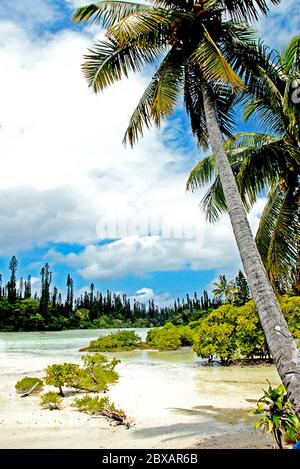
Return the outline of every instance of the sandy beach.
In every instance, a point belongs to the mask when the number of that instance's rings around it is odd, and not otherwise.
[[[134,351],[122,353],[122,363],[117,367],[120,374],[119,382],[112,386],[108,394],[111,400],[125,411],[134,423],[129,429],[112,425],[102,417],[94,417],[80,413],[70,406],[75,396],[69,394],[64,398],[62,411],[43,410],[39,405],[39,396],[33,396],[22,398],[16,394],[14,387],[17,372],[23,376],[32,368],[40,368],[34,376],[43,376],[43,370],[49,363],[65,361],[65,355],[62,359],[45,356],[24,357],[23,362],[8,354],[5,361],[1,363],[0,410],[0,448],[174,448],[258,447],[263,448],[271,447],[272,440],[253,431],[253,418],[248,415],[266,382],[266,376],[276,382],[278,378],[273,367],[255,369],[238,367],[230,367],[226,369],[199,366],[194,354],[188,349],[177,352]],[[80,360],[78,349],[72,353]]]

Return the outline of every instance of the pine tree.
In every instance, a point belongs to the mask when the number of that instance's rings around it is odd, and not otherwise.
[[[8,299],[9,303],[14,304],[17,298],[16,279],[16,273],[18,264],[17,260],[15,256],[13,256],[10,261],[9,266],[10,271],[11,269],[11,274],[10,279],[7,285],[7,291]]]
[[[20,277],[19,289],[18,294],[18,298],[21,300],[23,298],[24,282],[23,277]]]
[[[46,319],[48,319],[49,312],[50,294],[50,286],[52,279],[52,274],[49,270],[49,265],[47,262],[44,267],[41,270],[41,286],[42,284],[41,291],[40,306],[39,311],[40,309],[40,314]]]
[[[237,291],[234,296],[234,303],[239,306],[243,305],[249,300],[250,296],[250,291],[248,283],[246,277],[241,270],[240,270],[235,280],[235,286],[237,290]]]
[[[65,307],[68,314],[71,315],[71,314],[73,310],[73,284],[74,284],[73,280],[70,275],[71,274],[68,274],[67,279],[67,295]]]
[[[54,286],[53,290],[52,299],[52,307],[53,311],[55,311],[57,307],[57,299],[58,291],[57,287]]]
[[[25,299],[30,299],[31,297],[31,277],[29,274],[27,281],[25,281],[24,298]]]

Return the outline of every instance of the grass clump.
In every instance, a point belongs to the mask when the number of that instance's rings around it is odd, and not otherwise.
[[[51,410],[60,410],[60,405],[62,401],[62,398],[55,392],[48,392],[41,396],[40,403],[40,405],[44,408]]]
[[[100,396],[93,397],[86,395],[82,397],[74,400],[73,406],[79,411],[94,415],[101,415],[113,421],[118,425],[124,425],[129,427],[129,423],[126,415],[124,411],[116,408],[114,404],[110,402],[108,397],[98,397]]]

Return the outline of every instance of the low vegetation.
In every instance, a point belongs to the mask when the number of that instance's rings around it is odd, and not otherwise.
[[[80,371],[79,365],[71,363],[65,363],[61,364],[57,364],[49,365],[46,370],[45,383],[54,387],[58,387],[60,396],[64,396],[63,386],[72,387],[74,383],[78,378]]]
[[[161,328],[152,329],[147,333],[146,343],[151,347],[160,350],[175,350],[183,346],[189,346],[193,344],[193,338],[194,334],[192,330],[189,326],[176,326],[171,323],[167,323]]]
[[[94,415],[101,415],[109,419],[114,421],[117,425],[126,425],[128,428],[130,424],[127,417],[124,411],[116,408],[114,404],[110,402],[108,397],[98,397],[100,396],[93,397],[86,395],[80,398],[76,398],[73,404],[79,411],[88,413]]]
[[[38,378],[32,377],[24,377],[24,378],[17,382],[15,386],[16,391],[21,394],[27,395],[40,392],[43,388],[44,384],[42,380]]]
[[[125,330],[103,336],[90,342],[89,346],[82,350],[101,352],[123,351],[137,349],[176,350],[184,346],[192,346],[197,355],[211,363],[216,360],[225,366],[231,363],[253,364],[270,362],[272,361],[253,299],[240,306],[241,296],[239,296],[237,301],[228,302],[216,309],[212,309],[201,314],[199,318],[190,322],[186,325],[178,323],[178,316],[176,323],[168,322],[161,328],[153,328],[148,331],[146,342],[142,342],[140,337],[133,331]],[[284,295],[279,300],[284,315],[295,338],[300,338],[300,297]],[[243,298],[246,298],[246,292]]]
[[[61,406],[62,399],[56,392],[50,391],[42,395],[40,400],[40,404],[43,408],[51,410],[59,410],[61,409],[60,404]]]
[[[124,330],[112,333],[105,336],[101,336],[97,339],[90,342],[89,346],[80,351],[93,351],[100,352],[113,351],[117,351],[132,350],[143,346],[141,339],[134,331],[130,330]]]
[[[272,433],[276,447],[279,449],[283,449],[284,443],[293,445],[300,440],[300,422],[294,411],[285,389],[283,385],[279,385],[277,388],[273,388],[270,384],[268,390],[264,391],[264,395],[258,400],[256,409],[251,414],[261,416],[254,425],[256,429],[260,428],[264,432]]]
[[[57,392],[50,390],[41,396],[40,404],[44,409],[55,410],[60,410],[65,392],[63,388],[72,388],[72,394],[77,394],[83,391],[90,393],[107,393],[110,384],[117,382],[119,375],[115,369],[121,360],[113,359],[111,360],[105,356],[98,353],[82,356],[82,366],[73,363],[51,364],[46,369],[46,374],[43,380],[35,377],[26,377],[16,383],[15,387],[17,391],[25,395],[29,395],[42,390],[44,383],[49,386],[57,387]],[[97,395],[93,397],[87,394],[80,398],[76,398],[72,405],[81,411],[93,414],[101,415],[121,425],[125,425],[129,428],[129,422],[124,411],[116,408],[114,404],[109,401],[108,397]],[[129,340],[127,336],[127,344]]]

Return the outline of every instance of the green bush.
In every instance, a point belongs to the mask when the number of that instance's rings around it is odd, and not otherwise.
[[[55,392],[48,392],[41,396],[40,403],[40,405],[44,408],[46,408],[52,410],[60,410],[60,405],[62,401],[62,398]]]
[[[193,349],[199,356],[210,361],[215,357],[220,358],[223,363],[227,363],[231,360],[238,358],[257,358],[264,359],[268,357],[268,352],[264,334],[260,324],[259,318],[256,312],[254,302],[250,301],[246,305],[239,307],[229,304],[224,305],[213,311],[205,318],[199,321],[193,328],[195,332]]]
[[[296,415],[283,385],[281,385],[274,389],[270,384],[268,390],[264,391],[264,395],[258,400],[256,409],[252,413],[252,415],[263,415],[255,424],[254,427],[272,433],[276,444],[279,449],[283,449],[283,439],[292,444],[296,443],[300,437],[300,422]]]
[[[115,370],[116,365],[121,361],[116,359],[110,360],[103,355],[97,353],[97,354],[83,356],[82,359],[84,364],[78,373],[78,377],[72,383],[73,387],[90,392],[104,392],[108,390],[108,385],[118,381],[119,375]]]
[[[73,404],[71,404],[79,410],[79,411],[88,413],[93,414],[102,413],[106,407],[109,403],[109,401],[108,397],[103,397],[95,396],[97,397],[92,397],[87,394],[80,398],[76,398]]]
[[[72,387],[74,383],[78,380],[80,366],[76,364],[70,363],[64,363],[62,364],[57,364],[49,365],[46,370],[46,375],[44,379],[46,384],[54,386],[59,388],[59,394],[64,397],[64,393],[62,388],[65,384],[68,387]]]
[[[100,396],[92,397],[88,396],[90,395],[86,395],[81,398],[75,399],[73,406],[77,408],[79,411],[94,415],[96,414],[105,416],[107,418],[114,421],[118,424],[127,425],[125,426],[129,427],[129,423],[126,415],[124,411],[116,408],[114,404],[109,401],[108,397],[98,397]]]
[[[202,358],[208,359],[210,363],[216,355],[218,356],[224,364],[234,357],[236,349],[233,336],[234,326],[227,324],[220,325],[218,324],[209,324],[205,319],[195,334],[195,340],[193,348],[196,353]]]
[[[192,346],[194,342],[194,331],[187,325],[183,326],[178,326],[177,329],[178,331],[180,336],[181,346]]]
[[[107,351],[130,350],[138,347],[142,339],[133,331],[124,330],[104,336],[102,336],[95,340],[91,341],[89,345],[85,350],[91,351],[95,351],[102,352]]]
[[[287,295],[285,295],[280,298],[280,304],[283,313],[288,323],[290,329],[293,335],[296,339],[300,339],[300,297],[298,296],[291,297]]]
[[[146,340],[150,347],[156,348],[161,351],[166,350],[174,350],[178,349],[181,345],[180,333],[177,327],[170,323],[165,324],[162,328],[152,329],[148,332]]]
[[[16,390],[18,393],[22,393],[24,394],[28,392],[34,387],[34,389],[31,393],[36,393],[40,392],[43,388],[44,384],[42,380],[38,378],[28,377],[24,377],[24,378],[17,382],[15,386]]]

